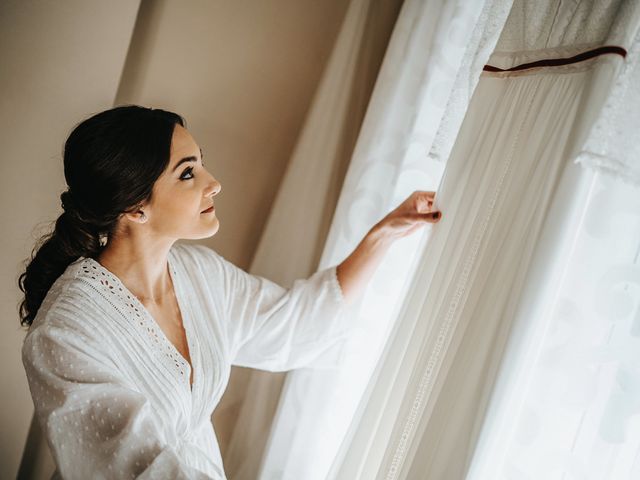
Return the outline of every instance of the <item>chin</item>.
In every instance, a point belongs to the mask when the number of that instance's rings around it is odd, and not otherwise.
[[[200,228],[195,232],[192,231],[190,235],[182,237],[181,238],[196,240],[202,239],[209,238],[213,236],[218,232],[220,225],[217,219],[206,228]]]
[[[220,225],[218,221],[216,219],[215,225],[210,229],[208,231],[205,237],[204,238],[212,237],[213,236],[218,232]]]

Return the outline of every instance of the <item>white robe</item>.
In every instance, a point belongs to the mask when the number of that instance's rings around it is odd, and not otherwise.
[[[70,265],[51,287],[23,343],[22,357],[37,415],[56,464],[56,474],[66,479],[109,478],[195,479],[225,479],[219,448],[210,418],[228,382],[231,364],[280,372],[304,366],[331,367],[339,364],[343,343],[352,328],[346,314],[348,308],[336,276],[336,266],[323,269],[306,279],[298,279],[287,289],[263,277],[246,273],[206,246],[175,243],[169,253],[168,262],[187,338],[194,374],[192,389],[190,385],[191,366],[164,334],[148,311],[117,277],[92,258],[81,257]]]

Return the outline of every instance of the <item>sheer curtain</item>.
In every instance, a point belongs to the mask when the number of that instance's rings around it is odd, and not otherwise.
[[[588,479],[640,479],[640,392],[638,322],[640,307],[640,189],[603,175],[591,173],[586,191],[581,192],[586,199],[573,219],[576,227],[555,273],[557,287],[546,309],[525,317],[529,320],[528,348],[512,348],[508,357],[512,372],[497,398],[494,413],[487,422],[486,430],[468,479],[544,478],[549,479],[575,478]],[[525,338],[518,338],[518,346],[525,344]]]
[[[597,173],[584,173],[589,188],[562,190],[566,200],[580,205],[567,217],[565,241],[560,249],[552,243],[545,248],[557,251],[551,266],[542,269],[531,282],[528,294],[516,319],[517,324],[510,338],[498,381],[468,479],[537,478],[640,479],[640,402],[638,378],[638,313],[640,309],[639,271],[640,231],[640,140],[637,105],[640,101],[640,11],[621,1],[618,17],[611,24],[611,31],[620,34],[619,45],[630,47],[626,60],[616,59],[621,70],[603,109],[576,161],[593,168]],[[547,295],[536,294],[535,286],[554,285]]]
[[[319,267],[340,262],[352,251],[370,227],[415,189],[435,190],[442,175],[445,155],[426,156],[436,141],[441,153],[450,148],[464,113],[462,106],[470,97],[480,70],[491,52],[508,13],[510,2],[444,2],[407,0],[402,6],[348,170]],[[288,373],[259,477],[265,479],[325,479],[383,345],[388,335],[411,280],[416,257],[432,230],[425,228],[423,232],[397,242],[391,249],[370,282],[354,319],[361,327],[361,334],[352,338],[344,365],[336,372],[301,370]],[[435,138],[445,112],[449,112],[447,125],[449,134]],[[471,77],[460,72],[476,72]]]
[[[535,280],[549,279],[549,272],[540,267],[554,268],[574,233],[576,213],[582,212],[590,174],[580,170],[571,162],[582,149],[594,123],[598,126],[609,105],[609,93],[619,89],[615,77],[622,58],[614,54],[562,67],[544,67],[482,74],[438,188],[437,206],[445,213],[423,251],[406,300],[332,472],[336,478],[442,478],[453,479],[466,477],[500,366],[505,367],[502,353],[523,307],[548,308],[551,291]],[[559,1],[527,2],[515,1],[496,49],[487,63],[505,69],[541,60],[569,57],[610,42],[627,48],[637,28],[638,6],[633,2],[582,2],[570,5]],[[629,125],[621,122],[622,134],[634,135]],[[638,158],[623,157],[624,163],[631,166]],[[499,478],[484,474],[474,478]],[[511,417],[500,417],[505,424]],[[609,125],[608,135],[615,133]]]
[[[624,62],[618,57],[616,67],[620,70],[611,88],[607,90],[607,100],[595,123],[585,144],[576,159],[577,162],[594,170],[632,185],[640,186],[640,130],[630,130],[629,126],[640,126],[640,36],[637,7],[633,9],[630,1],[620,3],[621,13],[627,13],[627,17],[618,18],[611,26],[610,38],[612,42],[617,41],[619,45],[627,47],[628,53]]]

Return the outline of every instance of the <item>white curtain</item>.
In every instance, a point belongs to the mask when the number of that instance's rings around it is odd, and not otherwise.
[[[588,187],[578,195],[586,199],[574,213],[570,238],[551,278],[557,287],[544,309],[526,312],[528,328],[514,338],[505,363],[509,371],[505,388],[499,390],[469,477],[473,479],[594,479],[640,479],[640,342],[639,338],[640,286],[640,189],[603,175],[590,173]]]
[[[578,156],[576,161],[608,176],[632,185],[640,186],[640,129],[632,129],[628,127],[640,125],[640,32],[638,28],[637,9],[633,8],[632,0],[620,4],[620,12],[627,16],[619,16],[612,25],[607,43],[627,47],[628,53],[625,60],[616,59],[617,68],[621,69],[612,85],[606,92],[607,100],[591,130],[589,137]]]
[[[443,171],[442,156],[434,155],[425,161],[445,112],[450,112],[447,125],[449,133],[438,138],[439,153],[450,148],[464,113],[464,108],[453,108],[470,97],[481,69],[492,50],[509,10],[510,2],[443,2],[410,0],[403,3],[351,161],[319,267],[342,261],[376,222],[414,190],[435,190]],[[301,370],[290,373],[287,377],[259,477],[265,479],[325,479],[373,368],[410,282],[415,259],[430,231],[426,229],[422,233],[403,239],[391,248],[370,283],[357,310],[361,333],[352,339],[345,362],[338,373]],[[475,76],[460,72],[475,72]]]
[[[559,188],[563,204],[569,205],[563,222],[556,222],[537,258],[537,274],[531,278],[511,335],[468,478],[473,480],[523,478],[640,479],[640,404],[638,322],[640,307],[640,271],[638,266],[640,247],[640,196],[639,153],[638,112],[631,111],[640,99],[639,57],[640,35],[640,10],[629,2],[621,2],[616,16],[610,19],[610,31],[618,35],[617,45],[630,48],[626,60],[615,58],[609,66],[599,66],[601,76],[621,67],[607,100],[576,161],[595,169],[574,174],[583,176],[580,189],[565,184]]]
[[[559,251],[566,251],[567,240],[573,237],[576,212],[582,211],[589,174],[571,163],[583,146],[594,123],[603,115],[621,59],[611,55],[572,65],[493,74],[484,72],[476,89],[438,189],[437,206],[444,214],[423,250],[415,276],[400,315],[332,473],[338,479],[465,478],[470,463],[502,360],[505,344],[525,299],[539,309],[549,306],[549,290],[535,279],[548,279],[550,274],[539,267],[556,268]],[[633,2],[582,2],[570,5],[560,1],[515,2],[489,64],[505,68],[547,58],[565,58],[613,40],[628,48],[637,26],[638,6]],[[628,124],[623,133],[634,135]],[[477,478],[499,478],[480,474]]]

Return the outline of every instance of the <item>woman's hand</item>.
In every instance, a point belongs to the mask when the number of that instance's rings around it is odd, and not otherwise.
[[[436,192],[430,191],[414,191],[410,196],[372,228],[376,230],[385,237],[392,240],[404,237],[410,234],[427,223],[436,223],[443,217],[440,211],[432,210]]]
[[[442,216],[440,211],[432,210],[436,192],[426,191],[415,191],[408,198],[376,224],[371,229],[355,249],[337,268],[336,272],[340,285],[347,302],[350,303],[359,296],[372,276],[387,250],[396,239],[406,236],[427,223],[434,223],[439,221]]]

